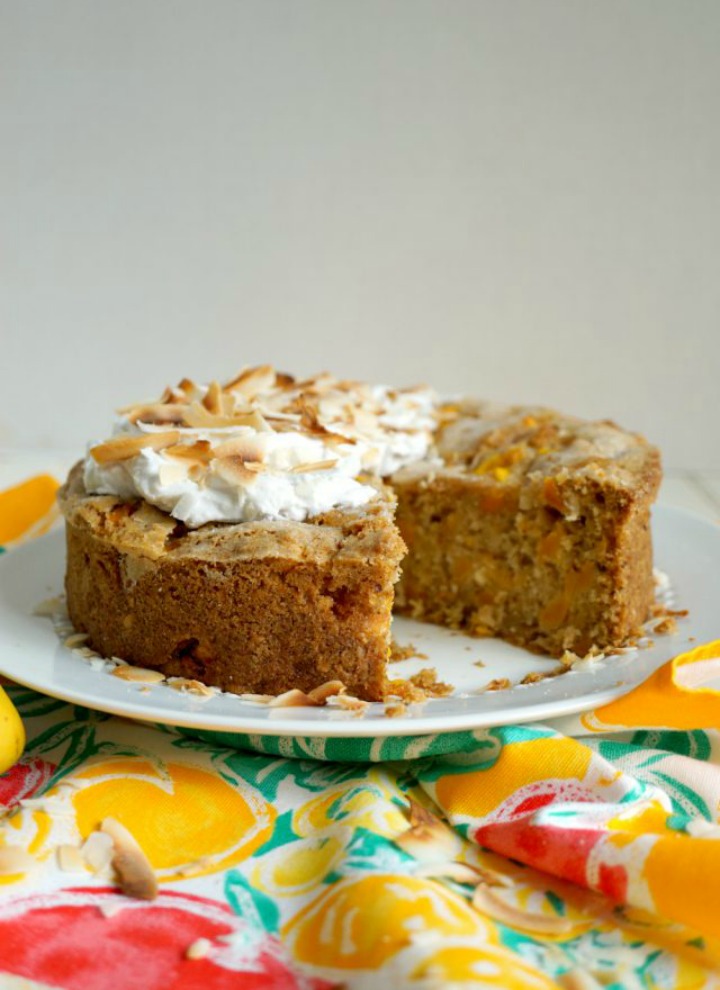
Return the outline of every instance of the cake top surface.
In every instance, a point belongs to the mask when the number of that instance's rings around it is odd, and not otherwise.
[[[439,462],[443,470],[503,485],[552,478],[560,481],[569,476],[590,478],[620,487],[637,487],[645,475],[659,473],[659,454],[641,435],[624,430],[611,421],[588,421],[539,406],[505,406],[474,400],[455,402],[439,406],[435,445],[436,460],[424,467],[412,466],[407,470],[436,470]]]
[[[475,400],[443,403],[428,386],[399,389],[344,380],[323,373],[300,381],[267,365],[247,369],[225,384],[199,385],[186,378],[153,402],[140,403],[121,409],[110,440],[90,445],[83,469],[86,492],[142,499],[193,529],[211,523],[275,520],[304,521],[335,509],[356,509],[377,499],[376,477],[404,478],[439,472],[492,485],[531,483],[549,478],[561,481],[570,474],[622,487],[655,489],[659,475],[659,454],[644,438],[607,421],[589,422],[541,407],[501,406]]]
[[[84,479],[87,492],[143,499],[193,528],[212,522],[248,522],[263,519],[304,520],[335,508],[357,508],[377,497],[377,489],[362,479],[368,476],[385,476],[428,455],[435,425],[436,395],[426,387],[398,389],[342,380],[323,374],[299,381],[268,366],[248,368],[226,384],[199,385],[186,378],[154,402],[141,403],[121,409],[111,440],[90,446],[85,462]]]

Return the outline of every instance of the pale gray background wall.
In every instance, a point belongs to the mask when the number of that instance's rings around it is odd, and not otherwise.
[[[0,396],[0,446],[81,446],[87,437],[105,433],[112,407],[154,394],[186,373],[201,379],[229,375],[243,364],[266,361],[303,373],[321,368],[399,384],[428,379],[444,390],[476,392],[493,398],[550,403],[587,416],[611,416],[660,442],[670,467],[720,468],[717,410],[720,291],[720,4],[715,0],[191,0],[71,0],[24,3],[0,3],[0,256],[3,386]]]

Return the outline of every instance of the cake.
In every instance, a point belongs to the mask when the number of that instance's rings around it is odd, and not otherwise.
[[[397,522],[408,549],[396,595],[396,610],[422,620],[458,628],[476,636],[497,636],[536,652],[559,656],[567,650],[583,656],[591,650],[621,646],[637,633],[648,615],[654,596],[650,511],[661,477],[659,453],[641,437],[623,431],[611,422],[590,423],[546,409],[521,407],[498,408],[474,401],[441,408],[436,436],[437,460],[406,467],[393,475],[391,483],[398,500]]]
[[[477,401],[442,403],[429,388],[391,389],[319,375],[301,382],[266,366],[246,370],[225,385],[198,386],[187,378],[156,401],[122,409],[112,439],[89,446],[88,456],[73,469],[59,496],[67,533],[66,593],[70,618],[98,653],[238,693],[277,694],[295,688],[307,692],[330,680],[341,681],[350,693],[370,701],[384,698],[392,610],[478,635],[493,635],[550,656],[622,646],[648,616],[653,599],[650,508],[660,480],[659,453],[641,437],[607,422],[590,423],[541,408],[491,406]]]

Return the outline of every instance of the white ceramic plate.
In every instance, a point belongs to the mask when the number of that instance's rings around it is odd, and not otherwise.
[[[656,637],[653,647],[588,663],[561,676],[522,686],[518,683],[527,673],[551,669],[557,664],[496,640],[471,638],[430,625],[404,619],[394,620],[394,637],[402,645],[411,643],[428,658],[407,660],[391,665],[391,676],[404,677],[433,665],[440,679],[455,686],[454,695],[413,706],[401,717],[387,718],[382,704],[371,704],[361,717],[335,708],[267,708],[225,693],[206,699],[176,691],[163,683],[149,686],[126,682],[90,665],[61,644],[51,622],[31,614],[40,601],[63,591],[64,535],[58,531],[0,557],[0,672],[20,683],[60,699],[139,720],[217,731],[274,735],[376,737],[424,734],[547,719],[593,708],[623,694],[674,655],[693,646],[720,635],[720,527],[680,510],[658,507],[653,520],[656,566],[670,577],[675,607],[690,609],[690,617],[679,620],[677,634]],[[483,687],[495,678],[510,678],[512,688],[484,693]]]

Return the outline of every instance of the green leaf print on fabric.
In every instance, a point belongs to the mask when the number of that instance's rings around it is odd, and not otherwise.
[[[280,911],[273,901],[265,894],[253,888],[237,869],[232,869],[226,873],[224,881],[224,894],[233,911],[259,932],[269,932],[277,935],[280,925]]]

